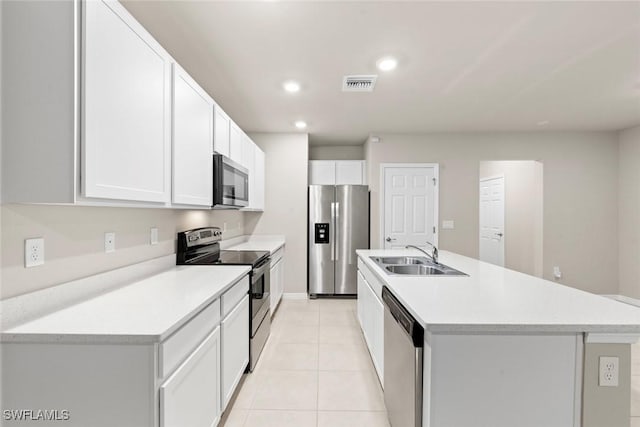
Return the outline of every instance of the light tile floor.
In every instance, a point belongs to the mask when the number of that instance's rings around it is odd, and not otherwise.
[[[221,427],[388,427],[382,391],[357,321],[355,300],[337,299],[319,299],[315,300],[283,300],[274,316],[270,337],[254,372],[246,376],[231,408],[224,415]]]
[[[355,300],[320,299],[316,300],[283,300],[273,319],[271,334],[257,367],[252,374],[246,375],[241,388],[230,408],[225,412],[221,427],[388,427],[382,392],[357,321]],[[640,343],[632,346],[631,388],[631,412],[630,427],[640,427]]]

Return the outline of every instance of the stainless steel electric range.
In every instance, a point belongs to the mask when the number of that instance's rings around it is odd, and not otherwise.
[[[221,229],[217,227],[206,227],[177,233],[177,242],[176,265],[249,265],[253,268],[250,273],[250,347],[250,358],[249,371],[253,370],[269,335],[271,322],[270,309],[270,251],[244,251],[220,250]]]

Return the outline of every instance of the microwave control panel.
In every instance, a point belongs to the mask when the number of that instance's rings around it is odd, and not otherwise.
[[[315,227],[315,241],[314,239],[315,244],[330,244],[329,237],[329,223],[316,223],[314,229]]]

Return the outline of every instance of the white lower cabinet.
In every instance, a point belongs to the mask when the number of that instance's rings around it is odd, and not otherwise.
[[[213,331],[180,367],[168,378],[160,388],[160,427],[212,427],[218,424],[221,412],[220,403],[220,326]]]
[[[270,270],[270,306],[271,316],[273,316],[278,305],[283,296],[284,290],[284,249],[280,248],[272,257],[272,264]]]
[[[358,317],[375,369],[381,383],[384,384],[384,306],[379,297],[364,277],[360,270],[358,271],[357,280],[357,285],[358,299],[357,303]]]
[[[249,296],[247,295],[242,300],[222,321],[222,394],[220,403],[224,411],[249,362]]]
[[[3,404],[5,408],[32,408],[35,403],[37,408],[63,408],[69,412],[70,419],[64,422],[65,427],[201,427],[214,427],[218,425],[224,407],[232,396],[249,361],[249,280],[247,274],[225,292],[161,341],[129,342],[136,335],[120,337],[109,335],[97,336],[96,340],[60,342],[2,342],[3,390]],[[23,424],[10,422],[9,425]]]

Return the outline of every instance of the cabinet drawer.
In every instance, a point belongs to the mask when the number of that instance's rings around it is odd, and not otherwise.
[[[250,276],[246,275],[239,281],[223,294],[221,300],[222,307],[221,308],[222,313],[222,317],[225,317],[244,297],[248,293],[249,289],[249,277]]]
[[[215,426],[219,420],[220,410],[220,327],[216,328],[160,388],[160,427],[208,427]]]
[[[218,325],[220,321],[220,299],[213,302],[172,335],[160,344],[159,355],[159,377],[164,378],[174,370],[191,352],[202,341],[206,335]]]
[[[274,266],[284,255],[284,246],[280,248],[275,252],[271,255],[271,266]]]

